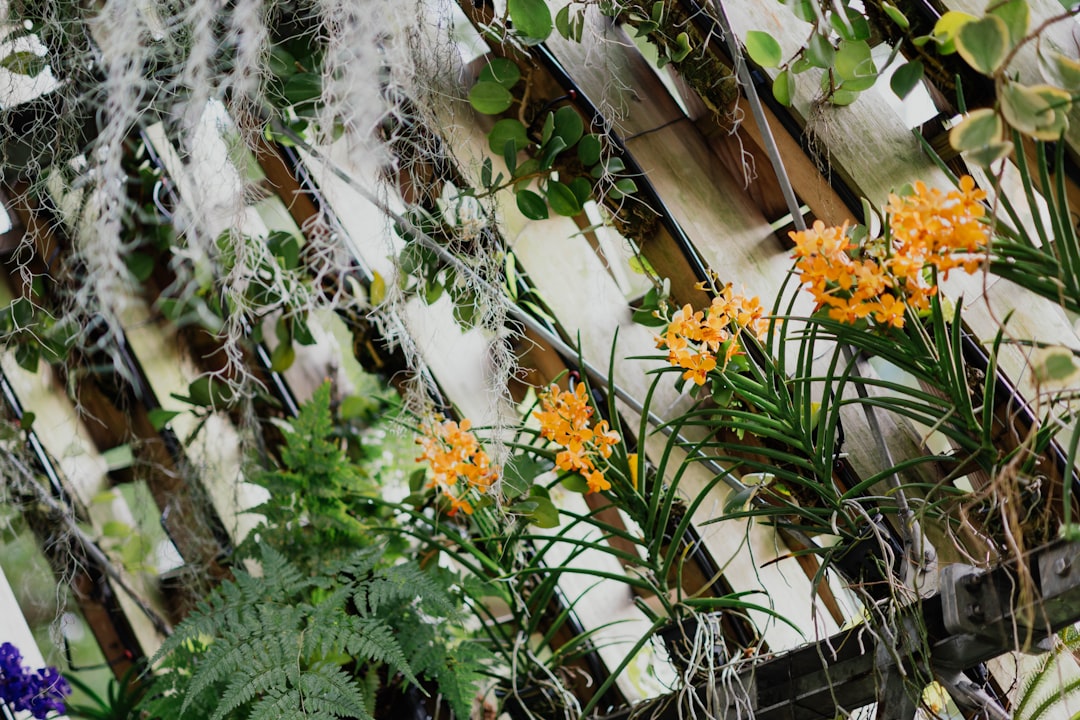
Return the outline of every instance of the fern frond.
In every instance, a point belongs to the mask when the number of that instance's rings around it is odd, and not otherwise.
[[[409,683],[419,684],[394,633],[394,629],[384,619],[373,617],[350,617],[348,621],[351,629],[345,648],[348,653],[359,659],[375,661],[388,665],[391,669],[402,674]]]
[[[1075,652],[1080,646],[1080,631],[1073,627],[1067,627],[1059,633],[1053,647],[1040,661],[1035,670],[1026,677],[1021,686],[1013,713],[1014,720],[1035,720],[1059,702],[1064,702],[1066,697],[1077,692],[1080,687],[1073,687],[1074,683],[1071,682],[1062,687],[1054,688],[1044,693],[1043,689],[1050,678],[1056,675],[1057,663],[1061,656],[1068,652]],[[1028,708],[1034,703],[1037,703],[1029,716]]]
[[[287,669],[275,665],[268,667],[263,667],[254,672],[236,676],[226,688],[209,720],[223,720],[228,714],[255,699],[270,692],[275,688],[287,687],[289,682]]]
[[[301,675],[299,686],[305,709],[312,712],[324,713],[334,717],[357,718],[361,720],[373,720],[368,712],[363,691],[358,683],[338,667],[322,663]]]
[[[450,706],[457,718],[469,718],[473,702],[485,677],[479,670],[492,659],[491,653],[479,643],[472,641],[465,641],[454,646],[452,650],[444,653],[442,659],[430,673],[436,681],[440,692]]]
[[[1080,693],[1080,679],[1075,679],[1056,688],[1040,701],[1034,710],[1025,720],[1038,720],[1048,711],[1059,704],[1065,703],[1070,696],[1074,696]]]
[[[257,661],[261,667],[268,669],[279,668],[284,674],[290,663],[295,664],[296,654],[295,650],[291,655],[282,651],[282,643],[267,638],[256,638],[234,645],[223,640],[216,644],[225,648],[223,652],[207,656],[203,662],[199,665],[189,686],[180,713],[184,716],[190,705],[191,699],[218,683],[229,679]]]
[[[300,691],[294,687],[287,690],[270,692],[253,705],[247,720],[278,720],[308,717],[303,709]]]

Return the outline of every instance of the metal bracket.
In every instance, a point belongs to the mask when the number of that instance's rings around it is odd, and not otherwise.
[[[1013,633],[1009,601],[1014,583],[1009,575],[1000,569],[988,571],[964,564],[952,564],[941,568],[939,587],[943,621],[948,637],[934,648],[934,664],[946,669],[960,670],[1000,653],[1000,648],[1008,646]]]

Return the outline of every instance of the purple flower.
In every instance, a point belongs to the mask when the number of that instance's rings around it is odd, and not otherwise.
[[[63,713],[65,709],[64,696],[71,694],[71,688],[55,667],[46,667],[31,671],[23,667],[21,654],[13,644],[4,642],[0,647],[0,700],[7,702],[14,711],[29,710],[35,719],[44,720],[50,712]]]

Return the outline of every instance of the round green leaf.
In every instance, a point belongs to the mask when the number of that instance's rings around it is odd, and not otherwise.
[[[1059,88],[1047,85],[1025,86],[1015,82],[1010,82],[999,93],[1001,108],[1007,122],[1018,130],[1037,139],[1052,141],[1058,138],[1067,125],[1067,113],[1071,106],[1071,97],[1069,93]]]
[[[932,37],[938,44],[939,53],[946,55],[956,52],[954,41],[956,34],[963,25],[976,20],[973,15],[958,11],[948,11],[941,16],[936,23],[932,32]]]
[[[488,135],[489,148],[495,153],[502,154],[505,149],[507,141],[514,141],[516,151],[523,150],[528,144],[525,126],[519,120],[508,118],[497,121]]]
[[[853,41],[841,40],[834,62],[834,66],[836,73],[842,81],[844,89],[851,91],[865,90],[872,87],[877,78],[877,69],[873,61],[869,44],[863,40]]]
[[[550,463],[539,460],[530,455],[524,454],[519,454],[511,457],[505,464],[503,470],[503,492],[509,498],[515,498],[528,493],[536,477],[550,469]]]
[[[608,197],[614,200],[622,199],[625,196],[635,193],[638,189],[634,180],[630,178],[621,178],[615,182],[608,192]]]
[[[280,45],[275,44],[271,48],[268,60],[268,68],[273,75],[280,77],[288,77],[296,73],[298,69],[296,60],[290,52]]]
[[[949,136],[950,144],[959,152],[974,150],[987,146],[1000,140],[1003,129],[1003,125],[998,114],[993,109],[979,109],[970,113],[950,131]]]
[[[591,198],[592,192],[592,184],[587,177],[580,176],[575,178],[568,184],[578,201],[580,205],[584,206],[587,201]]]
[[[270,369],[275,372],[283,372],[291,367],[294,362],[296,357],[296,353],[291,343],[283,343],[278,344],[274,349],[271,355],[271,360]]]
[[[784,4],[788,5],[793,14],[801,20],[812,23],[817,21],[820,11],[817,3],[810,0],[784,0]]]
[[[483,114],[493,115],[501,113],[508,109],[513,102],[513,97],[509,91],[497,82],[489,81],[482,81],[475,84],[469,94],[469,102],[475,110]]]
[[[828,98],[830,103],[835,106],[846,106],[855,102],[860,95],[860,91],[846,89],[842,87],[833,92],[831,96]]]
[[[581,475],[577,473],[567,475],[560,480],[560,485],[569,491],[584,494],[589,493],[589,487],[585,478]]]
[[[569,40],[572,32],[570,14],[570,5],[564,5],[558,12],[555,17],[554,23],[557,30],[563,38]]]
[[[517,64],[507,59],[501,58],[492,58],[486,66],[479,72],[478,81],[483,82],[494,82],[509,90],[519,81],[521,74]]]
[[[147,254],[135,251],[125,257],[125,263],[130,273],[140,282],[146,282],[152,274],[155,267],[155,263],[153,258]]]
[[[547,204],[541,196],[534,192],[526,189],[516,191],[516,203],[519,210],[526,218],[533,220],[540,220],[547,219],[549,216]]]
[[[794,75],[791,69],[783,71],[773,82],[772,91],[775,99],[782,105],[790,107],[795,88]]]
[[[582,211],[582,207],[572,190],[567,185],[553,181],[548,183],[546,194],[547,194],[547,199],[551,207],[557,214],[569,217],[573,217],[577,215]]]
[[[553,29],[553,21],[551,13],[545,0],[508,0],[507,9],[515,31],[518,35],[535,42],[540,42],[546,39]]]
[[[830,25],[842,39],[850,41],[867,40],[871,35],[869,24],[864,16],[855,9],[847,7],[844,15],[834,12],[829,14]]]
[[[986,75],[993,75],[1008,55],[1010,48],[1009,29],[1004,20],[994,15],[987,15],[981,19],[963,24],[956,33],[955,40],[956,49],[964,60],[976,70]]]
[[[991,3],[992,8],[988,13],[1003,19],[1009,30],[1009,39],[1011,48],[1019,43],[1026,35],[1030,20],[1030,11],[1027,0],[1008,0],[1004,2]]]
[[[674,62],[680,62],[688,56],[692,49],[688,33],[686,32],[680,32],[676,38],[675,47],[669,49],[670,59]]]
[[[577,150],[579,159],[585,167],[590,167],[600,161],[602,147],[600,137],[594,134],[590,134],[582,137],[578,144]]]
[[[758,64],[764,67],[777,67],[782,59],[782,51],[778,42],[767,32],[753,30],[746,33],[745,43],[748,55]]]
[[[923,76],[924,70],[923,64],[917,60],[913,60],[902,65],[895,71],[890,79],[890,86],[895,95],[902,99],[906,97],[917,85]]]
[[[566,149],[572,147],[582,138],[584,130],[584,123],[579,113],[572,106],[562,106],[554,113],[554,134],[564,140]]]
[[[811,37],[806,50],[806,56],[812,65],[816,67],[826,69],[832,67],[835,57],[835,49],[827,37],[819,33],[815,33]]]
[[[994,163],[1010,155],[1014,149],[1013,143],[1008,141],[1002,142],[995,142],[982,147],[966,152],[965,157],[968,162],[983,167],[988,167]]]
[[[523,506],[527,503],[533,504],[532,509],[527,514],[531,522],[541,528],[551,528],[558,527],[559,523],[559,513],[557,508],[549,498],[533,495],[528,501],[517,504]]]
[[[1040,48],[1040,68],[1045,79],[1063,88],[1072,89],[1080,89],[1080,62],[1068,57],[1058,50],[1051,48]]]
[[[1041,380],[1064,380],[1073,374],[1077,370],[1072,354],[1067,352],[1056,352],[1046,356],[1040,364],[1036,366],[1036,373]]]

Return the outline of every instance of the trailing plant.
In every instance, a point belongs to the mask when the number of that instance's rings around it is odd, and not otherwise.
[[[188,717],[223,718],[331,717],[372,718],[376,710],[376,695],[380,687],[419,686],[422,677],[431,677],[460,717],[467,717],[475,690],[477,653],[469,641],[454,642],[446,634],[446,620],[455,614],[455,603],[445,581],[411,563],[382,566],[378,548],[359,550],[321,574],[307,575],[270,546],[260,546],[261,577],[239,571],[196,608],[162,647],[152,662],[163,662],[143,705],[150,717],[163,719]]]
[[[798,19],[810,24],[809,38],[785,61],[779,41],[770,34],[759,30],[748,31],[745,41],[748,54],[759,65],[780,70],[773,83],[773,95],[781,104],[790,105],[795,95],[796,76],[813,68],[820,69],[821,98],[834,105],[848,105],[873,86],[884,70],[904,53],[912,57],[897,66],[890,79],[891,90],[900,98],[907,97],[929,70],[949,88],[954,80],[947,69],[938,69],[947,57],[958,53],[977,81],[980,75],[989,78],[997,94],[997,107],[974,112],[954,135],[956,149],[971,151],[987,162],[1008,156],[1013,146],[1002,134],[1002,119],[1016,130],[1039,139],[1054,140],[1062,133],[1075,94],[1080,66],[1060,48],[1042,38],[1045,28],[1075,16],[1078,10],[1063,3],[1062,12],[1031,28],[1031,12],[1026,0],[989,3],[980,17],[963,11],[910,7],[879,0],[864,4],[820,2],[816,0],[799,0],[784,3]],[[1020,82],[1012,64],[1020,48],[1033,41],[1039,44],[1040,64],[1047,83]],[[876,25],[892,42],[891,53],[879,69],[871,54],[870,43]],[[926,27],[925,16],[933,14],[932,27]],[[956,136],[963,138],[957,147]]]

